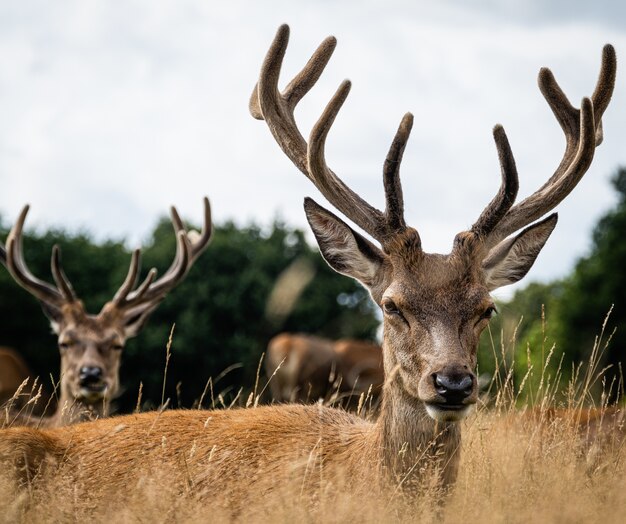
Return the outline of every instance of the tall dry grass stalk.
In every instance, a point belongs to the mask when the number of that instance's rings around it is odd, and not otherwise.
[[[91,520],[95,522],[266,522],[456,522],[460,520],[480,522],[590,522],[621,523],[626,513],[626,470],[621,442],[605,449],[591,470],[586,460],[587,446],[573,425],[550,423],[542,426],[516,412],[508,415],[488,410],[480,410],[465,423],[461,467],[456,485],[443,504],[437,504],[444,499],[433,483],[423,482],[422,494],[406,501],[398,494],[379,496],[359,478],[350,478],[340,482],[319,482],[313,494],[307,491],[309,487],[285,477],[260,479],[256,493],[226,493],[209,500],[198,499],[193,484],[173,484],[170,476],[155,465],[153,472],[127,488],[127,500],[122,504],[113,500],[106,504],[95,504],[82,494],[78,497],[75,487],[63,478],[55,478],[54,482],[39,485],[36,490],[17,490],[9,482],[0,480],[0,522],[66,522]],[[245,497],[247,504],[235,508],[225,501]],[[102,483],[107,483],[107,472],[102,470]]]
[[[373,489],[371,480],[347,476],[326,478],[317,461],[305,464],[305,476],[260,474],[249,487],[230,487],[229,491],[217,489],[218,496],[202,498],[193,471],[194,444],[180,457],[184,467],[188,464],[189,474],[176,479],[164,468],[158,456],[145,456],[146,474],[126,487],[123,504],[115,494],[110,502],[94,501],[66,478],[58,476],[26,488],[17,488],[0,472],[0,522],[62,522],[90,520],[94,522],[313,522],[448,522],[469,521],[504,523],[549,522],[588,522],[623,523],[626,513],[625,418],[621,407],[606,404],[611,388],[623,389],[622,385],[603,382],[604,370],[600,366],[607,341],[603,329],[594,346],[590,361],[577,366],[569,385],[559,387],[559,371],[549,372],[557,349],[547,345],[542,370],[529,367],[526,375],[515,380],[509,347],[493,348],[500,372],[494,376],[490,395],[463,424],[462,456],[458,479],[453,490],[446,495],[441,492],[431,472],[424,471],[422,484],[415,494],[407,497],[394,487],[382,494]],[[210,396],[212,406],[228,408],[238,403],[255,410],[262,391],[257,380],[249,396],[238,392],[234,397],[219,393],[214,398],[213,387],[218,378],[207,383],[203,396]],[[364,395],[357,409],[366,416],[375,417],[366,408],[370,401]],[[599,384],[605,391],[598,396],[591,393]],[[101,483],[107,484],[107,471],[103,469]],[[294,463],[294,472],[304,465]],[[513,336],[506,344],[516,344]],[[529,380],[534,373],[540,380]],[[164,450],[169,443],[163,438]]]

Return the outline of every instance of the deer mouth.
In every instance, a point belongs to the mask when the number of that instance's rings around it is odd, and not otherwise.
[[[87,383],[81,383],[78,391],[77,398],[86,402],[91,403],[98,401],[105,397],[108,390],[108,385],[104,382],[89,382]]]
[[[473,404],[453,404],[431,403],[426,403],[426,411],[431,418],[437,421],[454,422],[462,420],[469,414],[472,409]]]

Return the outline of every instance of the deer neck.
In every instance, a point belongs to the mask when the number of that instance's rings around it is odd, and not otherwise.
[[[402,388],[401,380],[397,373],[386,369],[384,375],[394,377],[384,386],[381,415],[378,422],[378,432],[383,456],[381,462],[386,473],[397,486],[399,482],[404,489],[417,489],[424,479],[433,478],[431,472],[437,473],[441,488],[445,488],[455,481],[458,467],[460,440],[460,429],[457,423],[437,422],[428,415],[424,403],[410,395]]]

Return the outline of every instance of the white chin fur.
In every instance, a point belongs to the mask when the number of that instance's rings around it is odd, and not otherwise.
[[[94,391],[87,388],[80,388],[77,396],[76,394],[76,399],[89,403],[95,403],[103,400],[107,393],[109,388],[105,387],[100,391]]]
[[[433,404],[426,404],[426,409],[429,416],[433,419],[440,422],[454,422],[459,421],[463,419],[470,413],[472,406],[468,405],[459,410],[445,410],[440,408]]]

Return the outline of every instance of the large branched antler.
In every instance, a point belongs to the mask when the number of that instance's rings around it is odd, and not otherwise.
[[[497,213],[491,213],[488,206],[471,229],[485,236],[486,247],[492,247],[504,238],[540,218],[553,209],[573,190],[591,165],[596,147],[602,142],[603,136],[601,118],[609,103],[614,89],[616,70],[616,57],[614,48],[608,44],[603,48],[601,68],[596,86],[591,98],[583,97],[580,110],[573,107],[560,87],[549,69],[544,68],[539,72],[538,83],[541,91],[551,108],[565,135],[566,145],[562,160],[554,173],[547,182],[531,195],[512,207],[513,200],[504,197],[506,204],[502,205]],[[507,161],[514,165],[512,157],[508,149]],[[506,183],[517,186],[517,182],[511,179]]]
[[[343,183],[327,165],[324,154],[325,141],[331,127],[350,90],[350,81],[343,81],[311,132],[308,145],[295,123],[294,111],[297,104],[319,79],[336,46],[336,41],[332,36],[323,41],[306,65],[281,93],[278,89],[278,80],[289,37],[289,27],[283,24],[279,29],[265,58],[258,83],[253,92],[250,102],[250,112],[256,119],[264,119],[278,144],[295,165],[311,180],[330,203],[385,246],[392,236],[406,228],[403,212],[403,201],[399,173],[400,162],[412,127],[413,116],[408,112],[402,121],[385,162],[384,177],[386,208],[384,213],[369,204]],[[607,44],[603,50],[602,66],[592,98],[584,98],[580,110],[573,107],[557,83],[549,69],[543,68],[539,75],[539,86],[563,130],[566,138],[566,148],[562,160],[554,174],[541,188],[518,204],[513,206],[519,186],[515,162],[504,129],[499,125],[494,128],[494,137],[501,165],[502,183],[499,192],[486,207],[470,230],[482,238],[488,248],[546,214],[562,201],[578,183],[591,164],[596,146],[602,142],[602,127],[601,118],[611,99],[615,81],[616,59],[613,47]]]
[[[282,93],[278,90],[278,80],[289,37],[289,27],[283,24],[279,29],[267,54],[250,101],[250,112],[255,118],[265,120],[277,143],[294,164],[311,180],[329,202],[364,230],[384,245],[392,234],[402,231],[406,226],[403,214],[403,200],[399,174],[401,159],[413,124],[413,117],[409,112],[404,116],[392,144],[385,163],[384,180],[386,208],[384,213],[369,204],[347,186],[327,165],[324,153],[326,137],[350,89],[350,81],[343,81],[312,130],[308,145],[295,123],[294,111],[297,104],[316,83],[328,62],[337,43],[333,36],[324,40],[304,67],[288,85]]]
[[[409,112],[403,117],[384,164],[383,175],[386,207],[384,213],[369,204],[343,183],[327,165],[324,153],[326,137],[336,117],[350,90],[350,81],[343,81],[312,130],[307,145],[295,122],[294,111],[297,104],[319,79],[336,46],[336,41],[332,36],[323,41],[301,72],[290,82],[281,94],[278,89],[278,80],[289,37],[289,27],[283,24],[279,29],[267,54],[261,70],[260,77],[250,100],[250,112],[256,119],[264,119],[278,144],[292,161],[315,185],[331,204],[381,243],[385,247],[397,233],[402,232],[407,227],[404,217],[404,206],[399,171],[404,151],[413,123],[413,117]],[[517,174],[513,157],[503,127],[495,126],[494,135],[502,170],[502,188],[481,215],[474,228],[478,233],[487,234],[503,218],[514,202],[518,187]]]

